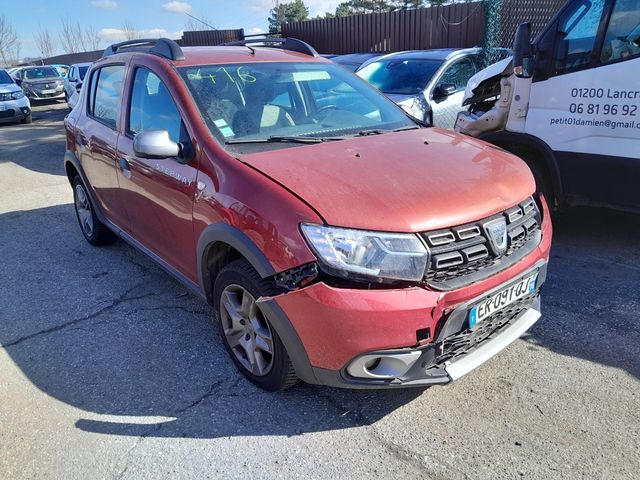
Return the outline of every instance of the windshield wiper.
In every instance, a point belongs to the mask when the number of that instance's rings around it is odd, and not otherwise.
[[[302,136],[271,136],[266,138],[250,139],[231,139],[224,142],[227,144],[240,144],[263,143],[321,143],[327,141],[342,140],[344,137],[324,137]]]
[[[380,129],[364,130],[357,133],[356,136],[378,135],[381,134],[410,130],[417,129],[421,127],[417,125],[412,125],[410,126],[401,127],[394,129]]]

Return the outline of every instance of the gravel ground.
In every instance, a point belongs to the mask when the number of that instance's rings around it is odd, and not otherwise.
[[[0,126],[0,394],[0,478],[291,478],[390,478],[469,479],[571,478],[590,479],[637,478],[640,464],[640,266],[640,217],[586,209],[569,211],[555,221],[556,231],[548,281],[544,290],[543,317],[527,335],[476,371],[450,386],[396,391],[360,392],[301,385],[281,394],[268,394],[253,387],[235,371],[214,331],[211,309],[122,241],[100,250],[85,243],[74,215],[71,190],[63,171],[63,105],[48,105],[35,108],[33,125]]]

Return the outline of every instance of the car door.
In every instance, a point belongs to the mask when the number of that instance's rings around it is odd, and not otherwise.
[[[459,111],[460,111],[466,85],[469,79],[476,73],[477,69],[470,55],[460,59],[457,59],[445,67],[437,80],[431,84],[431,90],[428,96],[430,102],[432,113],[432,121],[434,126],[453,129]]]
[[[525,132],[541,139],[553,150],[560,169],[565,196],[571,201],[572,197],[620,207],[637,209],[640,205],[639,183],[640,176],[640,3],[636,0],[593,0],[589,2],[576,2],[563,10],[556,22],[543,32],[540,49],[549,52],[545,58],[536,59],[537,66],[531,88]]]
[[[126,128],[118,143],[119,176],[123,199],[125,203],[134,239],[145,248],[185,276],[193,280],[197,279],[192,222],[192,213],[197,173],[195,160],[187,164],[175,157],[159,159],[143,158],[136,155],[133,146],[135,136],[142,132],[152,130],[166,130],[173,141],[190,144],[190,138],[176,103],[160,76],[145,66],[137,66],[132,72],[129,88],[129,107],[126,113]]]
[[[92,71],[90,87],[85,105],[87,118],[76,136],[78,156],[87,179],[101,210],[116,227],[127,230],[127,218],[120,195],[116,164],[116,149],[119,136],[118,127],[118,121],[122,99],[123,85],[125,70],[125,64],[104,65]]]
[[[69,74],[65,82],[65,89],[67,96],[67,98],[71,97],[76,88],[76,84],[78,80],[78,71],[77,67],[73,66],[69,69]]]

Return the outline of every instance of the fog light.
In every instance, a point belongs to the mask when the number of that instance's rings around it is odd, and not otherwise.
[[[353,360],[347,368],[347,372],[352,376],[357,378],[374,379],[382,379],[387,380],[400,377],[408,371],[421,356],[421,351],[407,351],[405,352],[370,354],[364,355]]]

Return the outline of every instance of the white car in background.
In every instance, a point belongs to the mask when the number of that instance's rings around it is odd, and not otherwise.
[[[32,123],[31,108],[29,100],[25,95],[21,87],[16,84],[11,76],[4,70],[0,68],[0,123],[4,123],[21,121],[23,123]]]
[[[88,62],[86,63],[77,63],[71,65],[66,79],[64,88],[65,92],[65,98],[68,104],[69,108],[73,108],[77,102],[79,93],[85,76],[88,69],[92,64]]]

